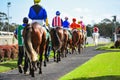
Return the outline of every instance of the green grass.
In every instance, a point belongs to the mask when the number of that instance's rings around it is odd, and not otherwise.
[[[120,80],[120,52],[107,52],[109,53],[100,54],[94,57],[85,63],[81,66],[78,67],[72,71],[60,78],[59,80]]]
[[[95,45],[94,44],[87,44],[86,47],[90,47]]]
[[[98,50],[120,50],[119,48],[112,48],[110,47],[114,45],[114,43],[112,42],[103,46],[101,46],[95,49]]]
[[[7,71],[17,68],[17,60],[12,60],[8,61],[0,63],[0,72],[4,72]]]
[[[17,59],[15,60],[10,60],[5,62],[1,62],[0,65],[0,73],[3,72],[4,72],[15,69],[16,67],[17,69]],[[53,58],[53,54],[54,56],[53,51],[51,51],[50,56],[50,58]],[[24,65],[24,60],[23,63]]]

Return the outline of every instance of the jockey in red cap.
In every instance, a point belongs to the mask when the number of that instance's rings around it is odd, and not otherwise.
[[[93,31],[94,33],[98,33],[99,31],[98,27],[96,26],[94,26]]]
[[[73,18],[72,21],[73,21],[70,26],[71,29],[77,29],[78,26],[76,22],[76,18]]]

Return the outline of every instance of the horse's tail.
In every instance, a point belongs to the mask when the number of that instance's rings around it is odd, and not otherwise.
[[[31,36],[32,28],[30,27],[27,29],[25,30],[27,30],[24,35],[24,39],[25,49],[28,56],[31,62],[32,61],[36,61],[38,59],[36,51],[34,50],[32,44],[31,40]]]
[[[57,29],[52,28],[54,29],[51,29],[52,35],[54,36],[52,36],[54,40],[53,39],[55,46],[60,46],[60,39],[56,30]]]

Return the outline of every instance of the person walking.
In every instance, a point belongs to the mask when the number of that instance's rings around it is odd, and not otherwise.
[[[18,29],[17,27],[14,33],[15,38],[18,40],[18,50],[19,48],[18,55],[18,60],[17,64],[19,73],[22,73],[24,69],[24,73],[26,74],[28,67],[28,59],[26,53],[25,55],[24,44],[22,33],[25,26],[26,27],[28,24],[28,19],[29,18],[25,17],[23,19],[23,24],[18,26]],[[25,56],[24,66],[22,69],[22,64],[24,56]]]

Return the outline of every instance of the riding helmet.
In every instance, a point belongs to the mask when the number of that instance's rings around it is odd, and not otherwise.
[[[75,22],[76,20],[76,18],[73,18],[72,21]]]
[[[28,18],[26,17],[23,18],[23,23],[28,23]]]
[[[68,17],[65,17],[65,20],[68,20]]]
[[[56,11],[56,15],[60,15],[60,12],[58,11]]]
[[[40,3],[42,1],[40,0],[34,0],[34,3]]]

